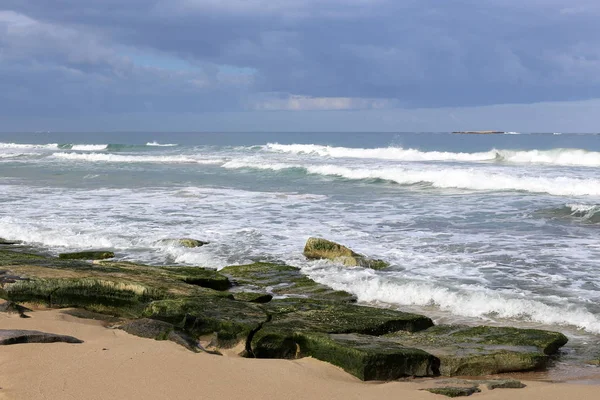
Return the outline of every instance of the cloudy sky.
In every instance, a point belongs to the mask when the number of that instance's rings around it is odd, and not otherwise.
[[[223,130],[294,130],[433,131],[463,129],[494,129],[528,131],[600,132],[600,0],[16,0],[0,0],[0,131],[59,130]]]

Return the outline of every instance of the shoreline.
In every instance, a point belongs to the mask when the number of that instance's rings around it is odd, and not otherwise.
[[[38,309],[30,313],[31,318],[24,319],[14,315],[0,314],[0,329],[32,329],[74,336],[85,342],[81,344],[24,344],[5,346],[0,353],[0,399],[58,399],[75,398],[92,400],[99,399],[130,399],[134,398],[157,399],[223,399],[227,398],[264,399],[325,399],[364,400],[402,397],[414,400],[444,398],[419,389],[440,386],[436,383],[449,378],[427,378],[388,382],[363,382],[333,365],[310,358],[296,360],[252,359],[233,356],[229,353],[219,356],[202,353],[192,353],[172,342],[141,338],[122,331],[108,328],[101,321],[77,318],[66,314],[61,310],[48,310]],[[543,382],[529,379],[523,381],[527,386],[522,389],[501,389],[489,390],[482,385],[482,392],[474,395],[490,399],[552,399],[593,398],[598,389],[596,385]]]

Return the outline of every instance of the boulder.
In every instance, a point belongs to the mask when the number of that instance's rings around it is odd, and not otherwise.
[[[30,343],[53,343],[57,342],[72,343],[82,343],[84,342],[74,337],[43,332],[31,330],[10,330],[0,329],[0,345],[8,345]]]
[[[178,239],[164,239],[159,242],[161,243],[174,246],[179,246],[189,248],[193,248],[200,247],[205,245],[210,244],[210,242],[189,238],[180,238]]]
[[[381,260],[371,259],[359,254],[344,246],[328,240],[320,238],[311,237],[307,241],[303,253],[306,258],[311,259],[327,259],[341,263],[347,266],[361,266],[377,270],[387,268],[389,264]]]
[[[484,326],[474,327],[441,325],[432,327],[423,331],[410,334],[400,331],[385,336],[401,345],[420,348],[434,355],[440,359],[440,374],[446,376],[454,376],[461,375],[478,376],[509,372],[536,370],[545,367],[549,359],[549,355],[556,353],[560,347],[567,343],[567,338],[561,333],[530,329],[523,329],[503,327],[492,327]]]
[[[114,252],[106,251],[82,251],[84,252],[63,253],[59,254],[59,259],[70,260],[101,260],[105,259],[114,258],[115,256]]]

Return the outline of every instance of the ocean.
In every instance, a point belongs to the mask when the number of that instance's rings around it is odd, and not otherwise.
[[[258,261],[281,261],[298,267],[314,280],[357,295],[359,302],[423,313],[442,323],[497,324],[559,330],[582,343],[598,342],[600,326],[600,136],[591,134],[513,134],[463,135],[444,133],[43,133],[0,134],[0,238],[20,240],[48,254],[88,249],[111,249],[119,259],[153,264],[192,265],[215,268]],[[345,245],[360,253],[392,263],[383,271],[346,267],[326,261],[306,261],[301,252],[309,236],[323,237]],[[195,250],[174,246],[160,239],[190,237],[211,242]]]

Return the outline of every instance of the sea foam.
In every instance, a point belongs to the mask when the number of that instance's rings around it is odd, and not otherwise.
[[[204,159],[180,155],[176,156],[154,156],[122,155],[99,153],[80,154],[78,153],[53,153],[52,156],[56,158],[68,160],[94,162],[134,163],[184,163],[207,164],[219,164],[224,161],[221,159]]]

